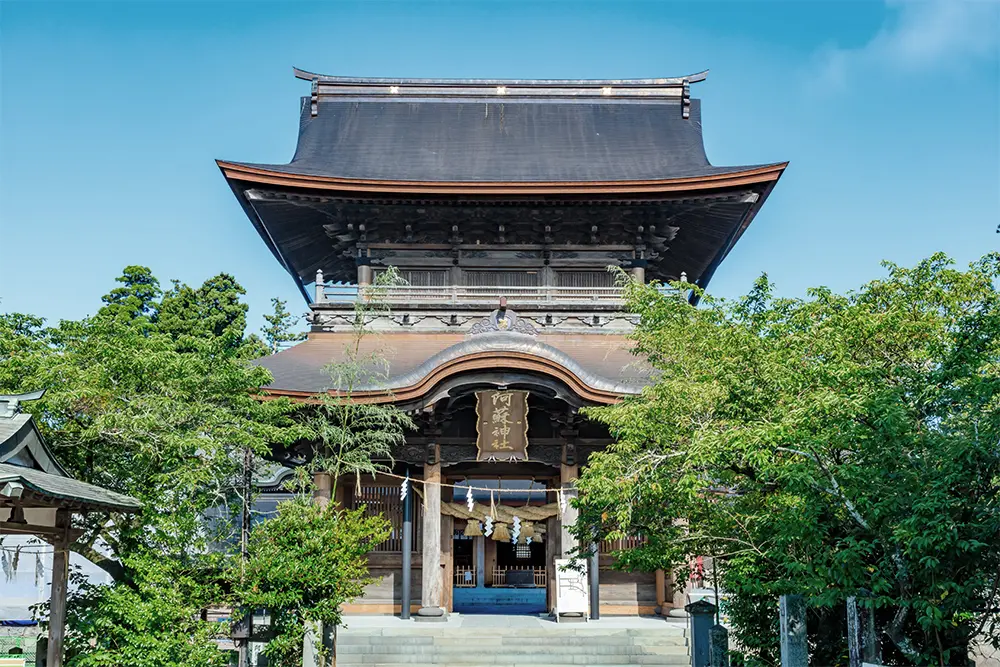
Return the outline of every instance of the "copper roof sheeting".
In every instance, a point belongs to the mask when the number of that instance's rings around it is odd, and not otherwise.
[[[623,335],[569,334],[529,336],[509,333],[468,336],[461,334],[404,332],[364,337],[359,350],[359,359],[380,351],[388,363],[384,369],[372,368],[383,376],[355,389],[362,391],[387,388],[393,390],[414,385],[441,366],[464,356],[486,353],[533,356],[545,359],[555,365],[566,369],[588,386],[600,391],[624,395],[638,393],[649,374],[628,350],[628,342]],[[351,333],[311,334],[308,340],[289,349],[256,362],[270,370],[275,380],[265,388],[275,392],[316,393],[337,389],[326,367],[332,362],[343,360],[346,347],[354,341]]]
[[[232,163],[279,173],[370,181],[449,183],[570,183],[625,182],[702,177],[745,172],[765,165],[719,167],[709,164],[703,145],[700,100],[690,100],[690,118],[683,118],[681,99],[575,100],[556,98],[537,100],[493,98],[479,99],[384,97],[321,99],[313,116],[309,98],[302,98],[298,146],[289,165]]]

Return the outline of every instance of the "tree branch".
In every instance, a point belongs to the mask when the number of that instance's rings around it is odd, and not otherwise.
[[[70,550],[82,556],[99,568],[111,576],[116,582],[125,584],[135,589],[135,585],[125,568],[120,562],[104,555],[99,552],[91,546],[86,544],[74,543],[70,545]]]

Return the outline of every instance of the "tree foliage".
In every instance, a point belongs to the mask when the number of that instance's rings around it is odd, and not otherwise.
[[[301,494],[279,505],[276,516],[258,525],[250,535],[247,561],[232,564],[228,573],[236,602],[244,609],[266,608],[270,611],[274,636],[269,641],[264,651],[273,667],[297,667],[302,664],[302,649],[306,628],[311,624],[339,625],[341,621],[340,605],[362,595],[364,586],[370,583],[366,557],[372,546],[388,537],[391,524],[380,515],[366,516],[364,508],[354,510],[342,509],[333,504],[321,505],[311,503],[307,495]]]
[[[178,283],[164,293],[148,268],[129,266],[94,316],[46,328],[38,318],[15,314],[0,316],[0,393],[47,389],[43,399],[25,405],[35,416],[57,458],[76,478],[136,497],[144,504],[138,516],[90,514],[80,526],[85,533],[71,548],[111,574],[116,584],[84,591],[71,617],[80,649],[96,643],[92,657],[79,657],[79,664],[134,664],[121,653],[116,659],[104,640],[110,638],[124,651],[126,635],[149,646],[166,646],[166,636],[186,636],[185,624],[176,622],[206,597],[192,594],[195,580],[211,585],[210,577],[196,574],[210,571],[210,546],[225,538],[232,525],[226,521],[204,522],[205,511],[237,503],[243,449],[265,454],[272,444],[289,443],[309,435],[308,429],[293,419],[294,406],[285,401],[259,401],[254,395],[271,380],[268,371],[247,361],[266,352],[258,340],[244,335],[247,307],[241,300],[243,290],[230,275],[221,274],[194,288]],[[102,630],[112,624],[121,630],[113,635]]]
[[[287,302],[278,298],[272,298],[271,301],[273,309],[272,313],[263,315],[267,324],[261,331],[264,341],[270,353],[275,354],[288,344],[304,340],[306,336],[304,332],[298,332],[292,331],[300,318],[286,310]]]
[[[373,320],[388,311],[387,290],[406,283],[392,265],[378,276],[355,303],[351,334],[341,357],[327,366],[333,391],[320,394],[304,422],[313,434],[314,452],[311,464],[313,470],[329,473],[335,485],[342,475],[351,474],[358,480],[362,474],[374,474],[388,469],[387,463],[392,461],[392,448],[403,443],[406,431],[415,428],[412,418],[391,404],[357,402],[355,393],[362,390],[386,391],[385,381],[388,377],[388,363],[386,354],[376,340],[374,345],[363,345],[364,340],[378,337],[378,332],[371,329]]]
[[[841,664],[845,659],[843,602],[860,590],[869,591],[888,664],[966,664],[970,644],[980,632],[995,646],[1000,564],[1000,372],[1000,303],[997,292],[1000,257],[990,254],[963,272],[938,254],[910,269],[888,264],[888,275],[844,296],[814,288],[806,299],[776,299],[765,276],[744,299],[731,302],[706,298],[699,309],[688,304],[681,284],[666,293],[651,285],[627,284],[628,304],[642,319],[634,335],[635,351],[656,369],[655,382],[635,399],[589,413],[609,426],[618,443],[593,457],[582,479],[580,535],[643,534],[647,545],[618,555],[623,567],[684,569],[695,555],[716,556],[720,586],[732,597],[728,609],[738,639],[752,663],[777,664],[777,595],[803,592],[811,602],[810,633],[816,664]]]

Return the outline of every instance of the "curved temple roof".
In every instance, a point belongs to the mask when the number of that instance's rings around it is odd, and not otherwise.
[[[291,163],[284,165],[220,162],[220,166],[308,177],[415,183],[597,183],[671,180],[738,174],[768,166],[722,167],[710,165],[703,147],[700,100],[690,98],[689,84],[705,79],[705,73],[666,79],[602,80],[515,80],[373,79],[322,76],[296,69],[296,76],[312,81],[312,96],[302,97],[298,146]]]

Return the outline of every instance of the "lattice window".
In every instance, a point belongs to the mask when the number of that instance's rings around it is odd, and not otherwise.
[[[615,286],[615,275],[605,270],[594,270],[590,271],[556,271],[556,285],[562,287],[598,288]]]
[[[416,287],[438,287],[450,284],[449,276],[450,272],[446,270],[428,270],[406,269],[399,269],[399,275],[403,279],[411,286]],[[375,271],[376,276],[384,272],[384,268]]]
[[[515,559],[531,559],[531,550],[529,545],[525,544],[516,544],[515,547]]]
[[[363,485],[360,490],[351,488],[350,507],[355,508],[364,506],[366,515],[382,515],[391,523],[392,529],[388,538],[374,547],[371,551],[402,553],[403,519],[403,511],[402,502],[399,497],[400,489],[399,484],[389,485]],[[413,503],[412,552],[422,551],[422,503],[416,497]]]
[[[466,270],[464,273],[466,285],[476,287],[535,287],[539,285],[539,273],[535,271],[492,271]]]

